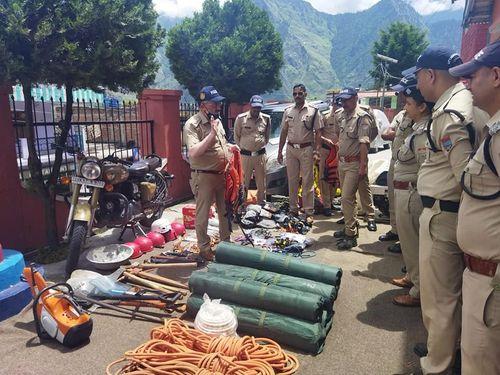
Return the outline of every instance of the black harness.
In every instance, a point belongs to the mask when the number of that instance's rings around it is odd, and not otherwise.
[[[442,151],[436,147],[436,145],[431,135],[431,126],[433,119],[431,118],[428,123],[426,129],[426,134],[431,150],[436,153]],[[474,148],[476,137],[476,132],[472,122],[465,125],[465,127],[469,136],[469,141]],[[454,114],[459,117],[463,124],[464,120],[465,122],[465,117],[459,112],[455,110],[451,109],[446,109],[446,108],[442,111],[446,113]]]
[[[483,154],[486,164],[491,171],[498,177],[498,172],[492,160],[490,150],[490,146],[492,135],[488,134],[485,139],[484,142]],[[493,194],[484,196],[479,195],[472,193],[465,184],[465,176],[466,172],[464,171],[461,177],[461,186],[464,192],[473,198],[480,200],[492,200],[497,199],[500,195],[500,190]],[[475,154],[474,152],[469,159],[472,159]]]

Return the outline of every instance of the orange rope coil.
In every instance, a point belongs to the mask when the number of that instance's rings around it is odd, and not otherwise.
[[[125,357],[113,362],[107,366],[106,371],[108,375],[130,374],[137,375],[163,374],[167,375],[272,375],[276,374],[287,375],[295,373],[299,366],[298,359],[294,356],[283,351],[277,343],[267,338],[256,338],[251,336],[235,337],[212,337],[195,329],[189,328],[181,319],[175,319],[165,320],[164,326],[153,328],[150,335],[151,339],[134,350],[125,352]],[[122,362],[126,362],[122,368],[115,372],[111,371],[112,367]]]

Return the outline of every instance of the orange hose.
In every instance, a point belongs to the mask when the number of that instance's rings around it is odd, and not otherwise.
[[[283,351],[277,343],[267,338],[256,338],[251,336],[235,337],[212,337],[195,329],[190,328],[180,319],[165,320],[164,326],[153,328],[150,335],[151,339],[133,350],[126,352],[124,357],[108,365],[105,372],[109,375],[119,375],[123,374],[136,375],[162,374],[169,375],[272,375],[276,374],[287,375],[295,373],[299,366],[298,359],[294,356]],[[112,373],[111,369],[122,362],[126,363],[117,371]]]

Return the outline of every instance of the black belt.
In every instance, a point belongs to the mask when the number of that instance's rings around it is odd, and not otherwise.
[[[254,152],[247,150],[241,149],[240,152],[241,155],[250,156],[256,156],[261,155],[266,153],[266,149],[264,148],[263,148],[259,150]]]
[[[220,175],[224,173],[224,171],[219,171],[205,170],[191,169],[191,172],[199,173],[210,174]]]
[[[438,200],[439,202],[439,206],[442,212],[443,211],[457,213],[459,209],[459,202],[444,200]],[[428,196],[421,196],[422,203],[424,207],[428,208],[432,208],[436,201],[437,200],[433,198]]]

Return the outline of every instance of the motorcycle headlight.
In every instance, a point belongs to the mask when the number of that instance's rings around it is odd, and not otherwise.
[[[93,180],[98,179],[101,174],[101,168],[98,163],[91,161],[89,162],[85,162],[81,167],[80,171],[82,176],[88,179]]]
[[[128,169],[124,166],[119,164],[115,164],[115,165],[108,166],[104,165],[104,171],[103,175],[105,181],[112,185],[120,183],[128,179],[129,175]]]

